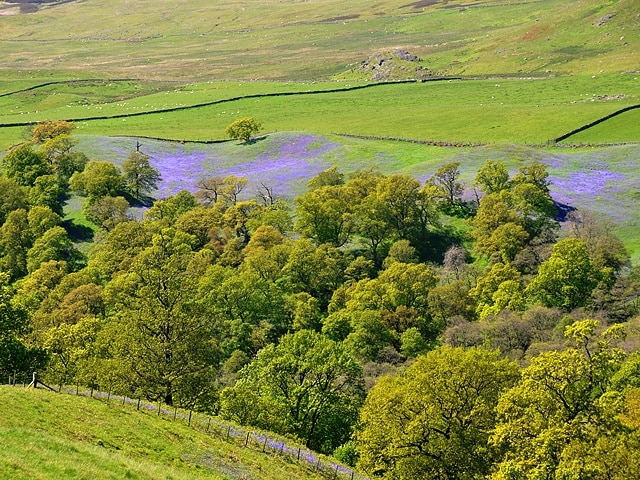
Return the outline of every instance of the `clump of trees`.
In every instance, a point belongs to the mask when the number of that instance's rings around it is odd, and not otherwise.
[[[625,472],[637,472],[638,440],[638,305],[640,278],[620,240],[587,212],[574,212],[560,228],[545,166],[535,161],[511,172],[498,161],[480,167],[472,186],[461,183],[458,163],[443,164],[426,183],[407,175],[365,170],[346,175],[332,167],[309,180],[307,191],[289,203],[265,185],[252,197],[247,179],[235,176],[203,178],[189,191],[154,201],[138,221],[126,215],[130,200],[145,201],[160,180],[145,154],[133,152],[121,170],[107,162],[90,161],[77,152],[66,125],[50,125],[30,141],[5,155],[0,183],[0,347],[3,351],[0,373],[40,371],[48,383],[80,383],[167,404],[215,412],[234,420],[299,438],[311,447],[357,464],[370,475],[385,478],[624,478]],[[63,198],[69,187],[86,197],[84,215],[103,230],[86,255],[78,251],[61,216]],[[457,231],[449,226],[452,215],[462,218],[465,226]]]

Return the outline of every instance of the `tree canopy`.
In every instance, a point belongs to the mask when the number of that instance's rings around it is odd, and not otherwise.
[[[227,136],[232,139],[239,140],[245,143],[249,142],[254,135],[259,132],[262,127],[262,125],[252,117],[244,117],[236,120],[229,125],[225,130]]]

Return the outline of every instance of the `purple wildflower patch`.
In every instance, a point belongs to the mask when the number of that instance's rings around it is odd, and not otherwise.
[[[331,166],[328,156],[341,145],[332,143],[322,136],[302,134],[275,134],[255,142],[253,145],[240,146],[232,144],[210,145],[187,145],[145,140],[140,151],[150,156],[151,163],[161,174],[162,180],[158,190],[153,194],[157,198],[164,198],[176,194],[181,190],[196,191],[196,182],[200,179],[209,177],[234,175],[247,178],[249,183],[245,191],[245,198],[252,197],[262,184],[272,187],[277,195],[291,198],[305,187],[307,180]],[[111,147],[112,156],[121,158],[114,159],[115,163],[120,163],[131,153],[120,146]]]
[[[570,197],[577,195],[596,195],[601,194],[607,191],[612,192],[619,190],[616,186],[619,182],[623,181],[626,177],[625,175],[607,170],[588,170],[586,171],[580,171],[571,173],[567,178],[561,178],[555,177],[551,180],[555,190],[562,193],[567,192]]]

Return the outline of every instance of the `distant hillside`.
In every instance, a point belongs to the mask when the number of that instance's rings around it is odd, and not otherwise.
[[[266,455],[260,452],[207,435],[187,426],[185,421],[174,422],[169,419],[136,410],[135,405],[123,407],[113,400],[111,404],[87,398],[19,387],[2,386],[0,390],[0,401],[3,411],[0,420],[0,478],[17,480],[22,479],[145,479],[154,480],[161,479],[238,479],[309,480],[325,478],[307,467],[277,455]]]
[[[269,0],[254,1],[238,0],[176,2],[172,0],[141,0],[133,4],[126,0],[95,0],[80,2],[26,2],[0,2],[0,45],[3,55],[0,77],[26,78],[45,73],[58,77],[104,76],[167,79],[299,79],[423,77],[426,73],[437,75],[544,75],[618,73],[637,70],[640,45],[640,3],[635,0],[536,0],[532,1],[478,0],[384,0],[379,2],[323,0],[301,2]],[[385,59],[384,73],[374,66]]]

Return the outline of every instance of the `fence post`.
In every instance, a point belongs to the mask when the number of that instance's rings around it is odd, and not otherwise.
[[[188,426],[192,425],[191,424],[192,414],[192,410],[190,410],[189,415],[188,422]]]
[[[141,409],[140,408],[140,405],[141,401],[140,396],[137,403],[137,410]]]
[[[337,479],[338,475],[338,466],[336,463],[334,475],[334,479]]]
[[[267,439],[266,435],[265,438],[263,445],[262,452],[264,453],[266,449]]]
[[[300,459],[301,451],[301,447],[298,448],[297,458],[298,462]]]
[[[110,403],[111,391],[111,387],[110,387],[108,392],[107,403]]]
[[[247,447],[248,445],[249,438],[250,434],[250,432],[247,432],[246,438],[245,441],[245,445],[243,446]]]
[[[352,470],[351,475],[351,480],[354,480],[354,473]]]
[[[283,454],[284,446],[285,443],[283,439],[281,446],[280,451],[281,456]]]
[[[229,426],[228,425],[227,431],[226,440],[228,440],[230,435],[230,431],[231,427]]]
[[[126,395],[123,395],[123,399],[122,404],[124,407],[126,399]]]
[[[158,409],[157,417],[158,416],[160,416],[161,406],[162,403],[161,402],[163,401],[159,400]]]
[[[177,411],[177,405],[174,409],[174,412],[173,421],[176,421]]]
[[[92,399],[93,395],[93,390],[94,388],[92,383],[91,387],[90,396]]]

